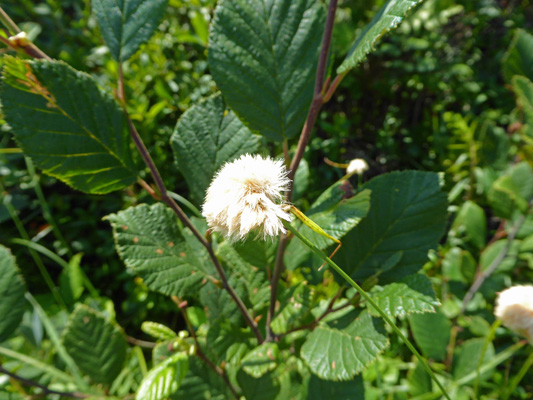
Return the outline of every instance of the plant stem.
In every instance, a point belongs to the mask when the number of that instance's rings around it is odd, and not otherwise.
[[[296,236],[318,256],[339,274],[345,280],[353,287],[357,290],[360,295],[376,310],[392,329],[400,338],[409,349],[417,358],[440,389],[443,395],[449,400],[451,400],[449,396],[439,380],[435,376],[427,362],[405,336],[392,320],[374,301],[371,296],[366,293],[359,285],[334,262],[325,254],[294,228],[290,223],[284,222],[284,226]]]
[[[65,249],[69,257],[74,256],[70,248],[62,234],[51,212],[50,208],[42,190],[39,180],[39,177],[36,173],[35,168],[32,161],[29,157],[24,157],[25,159],[27,169],[31,179],[33,182],[33,188],[37,196],[40,205],[42,210],[43,215],[47,222],[52,226],[52,230],[54,234],[59,241]]]
[[[217,374],[222,378],[236,399],[239,399],[239,396],[236,390],[231,383],[225,371],[221,368],[213,363],[205,354],[201,349],[196,333],[187,315],[185,307],[181,305],[183,301],[176,296],[171,296],[172,300],[176,304],[182,315],[189,331],[196,345],[196,355],[203,361]]]
[[[45,282],[57,303],[64,309],[68,309],[58,290],[55,284],[38,253],[33,248],[28,248],[29,252],[40,272]],[[11,196],[6,191],[2,183],[0,181],[0,193],[4,194],[4,198],[3,203],[15,225],[21,237],[30,242],[30,237],[18,216],[16,210],[11,203]]]
[[[54,390],[49,388],[34,381],[24,378],[9,371],[4,368],[0,365],[0,372],[18,381],[27,386],[30,386],[40,388],[44,394],[48,395],[49,394],[53,394],[61,396],[82,399],[91,397],[94,395],[76,392],[63,392]]]
[[[511,381],[504,396],[501,400],[505,400],[509,399],[515,389],[526,374],[526,373],[530,371],[533,364],[533,351],[531,353],[522,366],[520,370],[514,377]]]
[[[224,288],[232,298],[238,307],[246,322],[253,332],[260,343],[264,341],[256,323],[251,316],[243,302],[230,284],[224,271],[218,259],[214,253],[211,242],[207,241],[205,237],[199,232],[185,213],[169,194],[158,170],[141,138],[130,117],[123,101],[122,105],[132,139],[140,154],[149,169],[159,191],[159,199],[171,208],[185,226],[190,229],[194,235],[206,249],[221,279]],[[118,87],[124,87],[123,83]],[[120,73],[119,78],[123,76]]]
[[[0,21],[9,32],[10,34],[14,35],[20,33],[21,31],[16,24],[0,6]]]
[[[509,232],[506,245],[498,255],[492,262],[487,269],[477,276],[474,282],[464,297],[462,306],[461,313],[464,313],[469,303],[472,299],[475,294],[480,288],[486,279],[493,273],[508,254],[511,248],[513,242],[519,230],[525,221],[528,212],[527,212],[522,215],[519,218],[513,229]],[[531,208],[531,204],[528,210],[529,211]]]
[[[293,182],[297,170],[305,152],[311,133],[320,109],[323,104],[323,92],[324,80],[336,9],[337,7],[337,0],[330,0],[328,8],[328,13],[324,30],[321,49],[317,68],[313,98],[302,132],[301,132],[296,152],[290,164],[289,169],[288,178]],[[283,262],[284,253],[288,243],[288,236],[282,235],[278,246],[275,265],[271,280],[271,291],[270,304],[267,316],[266,328],[267,332],[266,337],[266,341],[272,341],[274,337],[270,324],[274,317],[277,296],[278,282],[284,267]],[[284,198],[288,204],[292,201],[293,189],[293,184]]]

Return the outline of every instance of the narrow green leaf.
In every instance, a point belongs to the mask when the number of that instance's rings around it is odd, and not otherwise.
[[[10,250],[0,245],[0,313],[0,342],[6,340],[15,330],[19,325],[22,319],[25,309],[24,295],[26,290],[26,286],[19,269],[16,264],[16,261]]]
[[[409,317],[410,325],[416,343],[426,357],[440,361],[444,360],[446,356],[446,352],[451,332],[451,324],[444,314],[439,312],[434,314],[430,313],[426,314],[414,314]]]
[[[193,198],[197,204],[201,204],[205,196],[205,192],[210,184],[216,172],[225,163],[247,153],[254,153],[259,148],[259,137],[251,133],[235,115],[232,111],[227,111],[223,98],[218,94],[187,110],[179,119],[171,139],[171,143],[179,170],[181,171],[187,182]]]
[[[78,254],[74,255],[68,264],[61,273],[59,278],[60,286],[60,293],[67,303],[72,304],[79,299],[84,290],[83,273],[80,264],[82,256],[82,252]]]
[[[276,368],[279,356],[279,349],[277,343],[263,343],[263,344],[255,348],[246,355],[242,360],[242,366],[244,371],[249,375],[255,378],[259,378],[268,372]]]
[[[322,36],[325,13],[323,7],[318,0],[276,0],[265,2],[261,0],[222,0],[217,7],[210,32],[209,53],[209,65],[214,78],[228,104],[251,130],[259,133],[271,140],[279,141],[293,137],[301,130],[313,96],[314,78]]]
[[[381,320],[373,319],[369,312],[365,310],[359,314],[357,318],[342,330],[323,325],[316,328],[307,339],[301,350],[301,357],[308,365],[312,372],[322,379],[329,380],[350,380],[372,362],[388,346],[389,342],[385,334]]]
[[[380,282],[389,282],[417,272],[427,260],[427,254],[430,249],[436,248],[446,226],[447,220],[447,203],[446,196],[441,190],[438,175],[434,173],[414,171],[403,171],[384,174],[373,179],[363,186],[372,191],[369,214],[343,238],[343,245],[335,257],[339,266],[352,277],[363,279],[378,273]],[[389,259],[400,251],[404,253],[394,268],[384,271],[383,266]]]
[[[505,78],[509,83],[514,75],[521,75],[526,77],[533,82],[533,35],[532,35],[521,29],[516,29],[513,39],[503,61],[503,73]]]
[[[149,206],[145,204],[129,208],[116,214],[112,214],[106,217],[112,224],[117,251],[128,268],[132,268],[144,281],[149,288],[167,295],[173,295],[182,296],[197,287],[206,274],[202,269],[203,265],[184,239],[181,225],[176,215],[168,208],[160,203]]]
[[[307,212],[305,214],[318,225],[327,233],[336,239],[341,239],[361,221],[367,214],[370,207],[371,191],[367,190],[363,190],[355,196],[347,198],[345,190],[348,181],[336,183],[323,192]],[[311,254],[310,249],[298,240],[292,240],[289,244],[285,253],[285,261],[288,269],[294,269]],[[301,233],[320,249],[324,249],[336,242],[319,234],[304,224],[295,222],[294,225]]]
[[[156,339],[161,340],[169,340],[178,336],[173,330],[162,324],[154,322],[148,321],[144,321],[141,326],[142,331]]]
[[[82,372],[88,375],[94,382],[99,383],[111,384],[122,369],[126,356],[127,343],[122,329],[114,322],[108,321],[103,315],[84,305],[79,305],[70,317],[62,338],[63,343],[68,353],[74,360]]]
[[[105,41],[113,57],[118,61],[125,61],[129,58],[139,49],[140,45],[149,40],[156,29],[162,18],[169,0],[92,0],[92,11],[95,16]]]
[[[374,18],[357,39],[343,62],[337,69],[337,73],[341,74],[355,67],[370,53],[375,49],[374,47],[384,34],[398,26],[403,20],[406,15],[418,4],[423,0],[388,0],[386,4],[379,11]]]
[[[141,383],[135,398],[137,400],[162,400],[166,399],[172,394],[178,391],[182,381],[188,371],[188,356],[183,353],[176,353],[160,363],[150,370]]]
[[[403,316],[413,313],[418,313],[435,312],[440,303],[436,298],[431,282],[425,275],[419,274],[415,274],[402,279],[402,281],[386,285],[381,291],[372,294],[373,299],[380,308],[391,317],[396,316]],[[369,306],[370,311],[375,317],[380,315],[373,307]]]
[[[7,56],[4,59],[3,83],[0,95],[6,122],[11,126],[16,140],[24,151],[44,172],[61,180],[74,188],[87,193],[101,194],[124,188],[137,180],[137,175],[130,155],[128,136],[125,127],[123,114],[112,98],[98,88],[94,80],[88,75],[73,69],[63,62],[42,60],[34,61],[26,61]]]

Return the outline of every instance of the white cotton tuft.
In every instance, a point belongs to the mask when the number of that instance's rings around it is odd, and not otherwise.
[[[504,326],[526,337],[533,346],[533,285],[524,285],[522,286],[513,286],[499,293],[496,302],[494,313],[502,322]]]
[[[216,175],[208,189],[202,209],[202,213],[211,229],[222,234],[230,240],[244,240],[250,232],[254,232],[264,239],[268,237],[274,237],[286,232],[282,220],[290,221],[292,217],[282,208],[283,192],[288,190],[290,182],[283,161],[270,158],[263,158],[259,155],[254,156],[246,154],[238,159],[223,165]]]
[[[358,159],[353,159],[348,165],[346,171],[348,175],[354,174],[354,173],[359,175],[361,174],[369,168],[368,164],[364,159],[356,158]]]

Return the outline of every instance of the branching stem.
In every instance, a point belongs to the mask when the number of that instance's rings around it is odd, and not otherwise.
[[[224,271],[218,259],[214,253],[211,243],[199,232],[185,213],[169,194],[161,176],[156,166],[130,117],[125,106],[124,91],[123,92],[124,84],[119,82],[119,98],[122,102],[123,109],[131,136],[133,141],[145,163],[148,167],[159,192],[155,198],[163,202],[174,211],[180,220],[194,235],[206,249],[220,277],[223,287],[230,295],[238,307],[246,322],[253,332],[260,343],[263,343],[263,338],[258,328],[257,324],[253,319],[243,302],[230,284]],[[123,79],[123,74],[119,72],[119,81]],[[123,71],[120,67],[119,71]]]
[[[290,164],[288,176],[293,182],[297,170],[302,159],[309,141],[311,132],[315,124],[318,113],[324,102],[323,93],[324,81],[326,68],[337,5],[337,0],[330,0],[327,17],[322,40],[322,45],[317,68],[313,98],[303,129],[300,136],[298,146],[295,154]],[[271,280],[271,289],[270,304],[267,316],[266,328],[267,332],[266,337],[266,341],[271,341],[275,339],[270,324],[274,317],[278,285],[283,269],[283,256],[288,243],[288,236],[282,235],[278,246],[275,265]],[[292,186],[286,194],[286,203],[292,202],[293,188]]]

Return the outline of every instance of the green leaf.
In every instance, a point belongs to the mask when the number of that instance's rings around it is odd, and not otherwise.
[[[188,356],[184,353],[176,353],[160,363],[151,369],[142,381],[135,398],[137,400],[163,400],[168,398],[172,394],[178,391],[180,385],[188,371]]]
[[[469,200],[467,200],[460,208],[450,229],[449,234],[455,237],[462,237],[465,241],[474,245],[476,249],[480,250],[486,245],[487,229],[487,219],[484,210],[477,204]]]
[[[351,381],[338,382],[334,382],[321,379],[315,375],[311,375],[308,385],[308,394],[305,400],[322,400],[326,399],[337,400],[346,400],[365,399],[365,394],[363,380],[361,375],[355,376]]]
[[[301,131],[312,99],[315,79],[315,74],[321,42],[325,14],[324,9],[318,0],[275,0],[268,2],[260,0],[222,0],[217,7],[210,32],[209,53],[209,62],[211,73],[229,105],[250,129],[263,135],[270,140],[278,141],[291,138]]]
[[[16,260],[8,249],[0,245],[0,298],[2,299],[0,302],[0,343],[8,338],[15,330],[19,325],[22,319],[25,309],[24,295],[26,290],[26,286],[19,269],[16,264]]]
[[[367,189],[360,192],[355,196],[345,199],[346,192],[342,189],[346,187],[347,181],[336,183],[323,192],[311,207],[305,214],[328,234],[336,239],[341,239],[351,230],[367,215],[370,205],[371,192]],[[288,269],[294,269],[299,265],[308,257],[311,252],[308,247],[298,240],[291,240],[285,253],[285,262]],[[307,238],[320,249],[324,249],[333,244],[333,241],[313,231],[313,230],[299,221],[294,224],[300,233]]]
[[[443,361],[446,356],[446,352],[451,332],[451,324],[444,314],[438,312],[434,314],[430,313],[426,314],[412,314],[409,318],[411,328],[415,341],[426,357],[434,359],[438,361]]]
[[[172,210],[160,203],[149,206],[145,204],[129,208],[116,214],[112,214],[106,217],[112,224],[117,251],[128,268],[132,268],[143,280],[150,289],[168,295],[182,296],[197,288],[200,282],[206,275],[206,271],[202,271],[203,265],[197,258],[196,254],[190,247],[183,238],[181,225],[177,217]]]
[[[112,56],[118,61],[125,61],[129,58],[139,49],[140,45],[149,40],[156,29],[162,18],[169,0],[92,0],[92,11],[95,16],[106,44],[109,48]]]
[[[279,349],[277,343],[264,343],[249,352],[242,360],[242,368],[247,374],[255,378],[259,378],[268,372],[273,370],[277,365],[279,357]]]
[[[148,321],[144,321],[141,326],[141,330],[147,334],[158,340],[169,340],[177,337],[177,334],[173,330],[162,324],[154,322]]]
[[[276,334],[281,334],[286,332],[295,327],[296,323],[305,324],[302,320],[305,316],[311,315],[311,310],[313,306],[313,293],[309,287],[303,283],[299,285],[289,289],[285,301],[280,303],[284,305],[275,318],[272,320],[271,325],[272,331]]]
[[[221,377],[213,372],[205,363],[196,357],[189,358],[189,370],[182,382],[179,391],[174,395],[170,399],[180,400],[184,399],[191,400],[226,400],[233,397],[227,386]]]
[[[460,346],[455,349],[452,367],[452,375],[457,380],[462,378],[470,373],[470,372],[475,371],[483,365],[489,364],[495,353],[494,347],[492,343],[487,343],[485,338],[474,338],[466,341]],[[486,379],[491,376],[493,371],[485,371],[482,376],[479,377],[482,379]]]
[[[408,376],[408,383],[411,396],[418,396],[432,391],[432,382],[431,377],[421,363],[417,362],[415,368],[409,371]]]
[[[232,111],[227,111],[222,95],[215,95],[188,110],[180,117],[170,141],[178,167],[187,181],[193,199],[198,203],[203,203],[205,193],[215,174],[223,164],[244,154],[256,152],[259,146],[259,137],[251,133],[235,115]]]
[[[122,329],[114,322],[108,321],[103,315],[84,305],[79,305],[70,317],[62,338],[65,349],[75,362],[81,371],[89,376],[94,382],[99,383],[111,384],[122,368],[126,357],[127,343]]]
[[[380,10],[363,32],[356,40],[342,64],[337,68],[337,73],[341,74],[352,69],[365,59],[368,54],[374,51],[376,43],[389,31],[397,27],[402,22],[404,18],[421,0],[389,0]]]
[[[235,289],[241,293],[246,303],[252,307],[254,311],[258,311],[265,307],[270,299],[270,294],[269,283],[265,273],[256,266],[251,265],[244,260],[233,246],[227,242],[223,242],[217,249],[217,255],[223,260],[230,278],[230,282]],[[259,268],[265,268],[261,264]]]
[[[403,316],[413,313],[418,313],[435,312],[440,303],[436,298],[431,282],[425,275],[415,274],[406,277],[402,281],[386,285],[381,291],[372,294],[373,299],[382,310],[390,316]],[[373,316],[379,316],[378,312],[370,306],[369,309]]]
[[[363,188],[372,190],[369,214],[352,230],[343,238],[343,245],[335,256],[336,263],[355,279],[363,279],[380,272],[380,282],[389,282],[417,272],[427,260],[427,254],[430,249],[436,248],[446,226],[447,220],[447,204],[446,195],[441,191],[438,175],[434,173],[414,171],[404,171],[385,174],[372,179]],[[389,271],[384,271],[383,265],[400,251],[404,252],[401,258]]]
[[[533,82],[533,35],[532,35],[521,29],[516,29],[513,39],[503,61],[503,73],[505,78],[509,83],[514,75],[523,75]]]
[[[502,218],[510,218],[515,210],[525,213],[529,206],[529,202],[533,199],[533,171],[527,162],[524,161],[511,167],[507,173],[496,180],[492,186],[488,194],[488,200],[496,215]]]
[[[259,378],[254,378],[245,373],[242,370],[237,373],[237,380],[242,389],[244,395],[246,399],[261,400],[269,400],[276,399],[279,393],[281,388],[279,383],[272,373],[263,375]]]
[[[376,359],[379,354],[388,346],[389,342],[385,334],[381,320],[373,319],[369,312],[365,310],[359,314],[357,318],[342,330],[323,325],[318,326],[308,337],[301,350],[301,357],[306,362],[313,373],[323,380],[350,380]]]
[[[79,299],[84,290],[83,273],[80,265],[82,256],[82,252],[73,256],[68,265],[61,273],[59,278],[60,284],[60,291],[63,298],[70,304],[72,304]]]
[[[23,150],[44,172],[61,180],[74,188],[87,193],[101,194],[124,188],[136,180],[137,176],[129,150],[129,138],[125,128],[125,122],[123,114],[112,98],[98,88],[94,80],[87,74],[74,70],[65,63],[54,61],[25,61],[8,56],[4,57],[3,83],[0,95],[6,122],[11,126],[15,138]]]
[[[511,79],[513,89],[517,97],[517,102],[523,113],[525,126],[521,128],[525,134],[533,138],[533,82],[529,79],[522,76],[514,76],[512,80]]]

